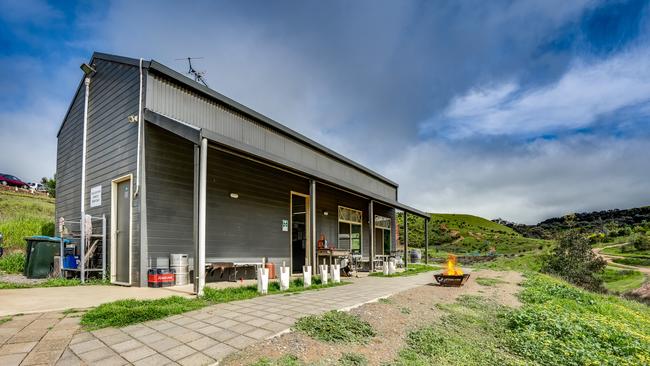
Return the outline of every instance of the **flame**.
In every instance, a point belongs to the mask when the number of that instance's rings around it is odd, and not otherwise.
[[[463,275],[463,270],[462,272],[461,268],[456,266],[457,261],[457,257],[453,254],[449,254],[448,257],[446,264],[446,268],[443,270],[443,274],[446,275]]]

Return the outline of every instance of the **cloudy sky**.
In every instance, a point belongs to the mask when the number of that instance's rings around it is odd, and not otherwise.
[[[186,65],[177,58],[200,57],[195,68],[206,71],[207,82],[214,89],[358,161],[400,183],[400,200],[427,211],[465,213],[529,223],[570,212],[649,205],[650,201],[650,9],[648,1],[454,1],[252,1],[58,2],[0,0],[0,170],[31,180],[54,174],[57,130],[80,79],[79,65],[97,51],[156,60],[184,73]]]

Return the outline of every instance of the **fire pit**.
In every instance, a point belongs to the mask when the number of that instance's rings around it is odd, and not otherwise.
[[[470,275],[468,274],[464,274],[460,267],[456,267],[456,261],[457,259],[455,255],[449,254],[445,269],[440,273],[433,276],[440,286],[449,287],[460,287],[466,282]]]

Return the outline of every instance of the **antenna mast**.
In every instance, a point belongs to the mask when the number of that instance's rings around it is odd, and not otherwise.
[[[206,72],[204,71],[199,71],[195,70],[193,66],[191,61],[194,59],[194,60],[199,59],[203,59],[203,57],[186,57],[188,58],[176,59],[177,60],[187,60],[188,64],[188,70],[187,74],[192,76],[195,81],[201,83],[207,87],[209,87],[207,83],[204,78],[204,76]]]

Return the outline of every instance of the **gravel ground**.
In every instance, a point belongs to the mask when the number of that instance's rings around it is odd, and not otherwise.
[[[5,282],[19,284],[37,284],[45,281],[47,279],[29,279],[24,276],[25,275],[19,274],[10,274],[0,273],[0,282]]]
[[[462,288],[446,288],[433,285],[423,286],[402,292],[385,300],[364,305],[350,311],[370,323],[378,334],[367,344],[360,345],[354,344],[331,344],[317,341],[298,332],[292,332],[254,345],[223,360],[219,365],[249,365],[264,357],[271,359],[276,359],[286,354],[296,355],[301,361],[311,365],[333,365],[345,353],[363,354],[371,365],[379,365],[394,360],[404,345],[404,338],[409,330],[418,328],[440,317],[443,313],[436,308],[435,304],[454,302],[461,294],[478,295],[493,299],[500,304],[512,307],[521,306],[515,295],[519,290],[519,284],[522,280],[521,274],[514,272],[499,272],[487,270],[480,270],[472,273],[467,283]],[[476,277],[496,278],[506,281],[493,286],[481,286],[475,282]]]

